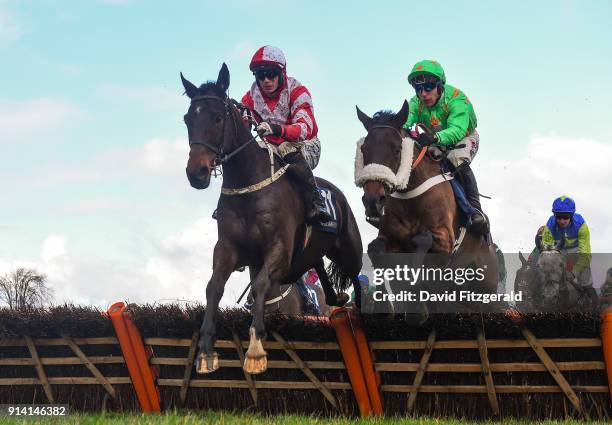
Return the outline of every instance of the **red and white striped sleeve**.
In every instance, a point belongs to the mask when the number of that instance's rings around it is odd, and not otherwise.
[[[260,115],[255,111],[254,102],[251,91],[247,91],[245,95],[242,98],[241,103],[250,110],[256,122],[258,123],[262,121]],[[243,117],[245,120],[246,121],[246,117]]]
[[[318,132],[318,128],[315,119],[313,111],[313,106],[311,96],[307,88],[296,81],[296,86],[291,89],[289,102],[290,108],[290,116],[287,125],[284,126],[284,138],[289,141],[302,141],[310,139],[316,136]]]

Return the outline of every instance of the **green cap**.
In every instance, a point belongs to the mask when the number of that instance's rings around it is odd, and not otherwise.
[[[413,66],[412,70],[408,76],[408,81],[411,82],[413,78],[419,75],[431,75],[436,77],[444,83],[446,83],[445,73],[441,65],[437,61],[431,60],[423,60],[418,62]]]

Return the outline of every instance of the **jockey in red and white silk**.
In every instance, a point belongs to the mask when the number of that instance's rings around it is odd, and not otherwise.
[[[253,56],[249,67],[256,78],[250,89],[242,98],[242,102],[252,113],[257,123],[257,132],[275,146],[278,153],[289,166],[288,171],[298,183],[303,196],[306,209],[306,220],[312,222],[329,222],[332,218],[320,193],[312,171],[318,164],[320,155],[320,143],[317,137],[318,130],[314,116],[312,101],[309,91],[294,78],[287,76],[285,56],[279,48],[271,46],[262,46]]]
[[[256,81],[242,99],[242,103],[252,111],[257,122],[267,121],[281,126],[283,132],[281,137],[266,136],[266,140],[279,146],[284,140],[292,142],[309,140],[317,135],[318,130],[313,111],[311,96],[307,88],[294,78],[285,76],[283,85],[275,97],[264,97]]]
[[[261,90],[257,81],[253,82],[251,88],[242,99],[242,103],[252,111],[258,123],[265,121],[281,126],[282,133],[280,137],[270,135],[265,137],[268,141],[279,146],[283,141],[300,142],[314,138],[317,134],[318,130],[313,111],[312,99],[308,89],[293,77],[288,77],[286,73],[286,61],[284,55],[280,49],[270,46],[264,46],[255,53],[250,65],[252,71],[258,66],[265,65],[276,66],[282,70],[279,87],[271,96],[266,96]]]

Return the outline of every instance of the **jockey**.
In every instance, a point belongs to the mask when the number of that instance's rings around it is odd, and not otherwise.
[[[581,215],[576,213],[575,201],[567,196],[562,196],[554,200],[552,208],[553,216],[550,217],[542,234],[542,241],[543,245],[556,245],[564,235],[565,239],[565,243],[562,249],[565,253],[574,254],[570,259],[571,268],[570,273],[574,275],[586,294],[596,299],[597,295],[593,287],[593,283],[590,265],[591,258],[590,235],[588,227],[585,221]]]
[[[464,189],[467,198],[474,211],[471,215],[472,230],[484,234],[488,233],[488,225],[486,217],[482,211],[476,179],[470,167],[479,147],[479,135],[476,130],[477,120],[472,104],[464,93],[458,89],[446,83],[445,73],[442,67],[438,62],[431,60],[423,60],[415,64],[407,78],[417,93],[409,102],[409,116],[403,127],[407,129],[418,123],[429,129],[432,133],[421,133],[416,141],[422,146],[428,146],[434,144],[448,149],[447,159],[456,168],[456,175]],[[459,148],[453,147],[465,145]]]
[[[277,151],[286,163],[290,164],[288,171],[296,178],[301,188],[306,210],[307,221],[327,222],[332,220],[326,209],[324,200],[319,192],[312,170],[317,166],[320,156],[320,142],[317,136],[318,130],[313,111],[312,99],[307,88],[294,78],[287,76],[285,56],[279,48],[271,46],[263,46],[256,51],[250,63],[250,69],[255,77],[255,81],[242,99],[242,103],[253,113],[257,126],[258,133],[270,143],[277,146]]]

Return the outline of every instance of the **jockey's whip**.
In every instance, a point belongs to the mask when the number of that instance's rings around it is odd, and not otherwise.
[[[252,282],[249,282],[248,284],[242,293],[237,301],[237,304],[240,304],[243,298],[246,294],[249,289],[250,289]]]

